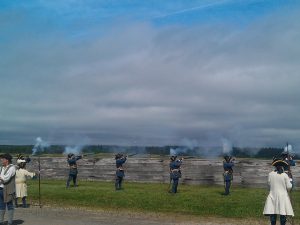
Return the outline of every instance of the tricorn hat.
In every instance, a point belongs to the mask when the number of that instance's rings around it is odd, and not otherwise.
[[[175,161],[177,157],[178,156],[174,155],[170,157],[170,160]]]
[[[73,153],[69,153],[68,156],[68,158],[71,158],[75,155]]]
[[[278,158],[274,158],[272,164],[272,166],[288,166],[288,163],[287,162],[283,160]]]

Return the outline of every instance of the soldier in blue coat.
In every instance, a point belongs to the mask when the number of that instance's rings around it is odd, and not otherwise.
[[[282,168],[284,168],[284,172],[288,175],[292,183],[293,188],[294,186],[294,181],[293,179],[291,167],[296,165],[295,161],[293,159],[292,155],[287,151],[283,151],[281,154],[281,156],[282,160],[286,162],[287,164]]]
[[[117,171],[116,169],[116,174],[115,189],[117,190],[121,190],[122,186],[123,179],[125,175],[123,165],[126,161],[127,160],[127,156],[125,156],[122,154],[119,153],[115,155],[116,165]]]
[[[292,155],[290,154],[286,151],[285,151],[281,153],[282,160],[284,160],[288,165],[284,167],[285,172],[286,171],[289,170],[290,165],[291,166],[295,166],[296,164],[294,160],[293,159]]]
[[[224,178],[224,185],[225,191],[224,195],[229,195],[230,191],[231,183],[233,179],[233,171],[232,167],[234,166],[234,159],[232,157],[225,155],[227,156],[224,156],[223,166],[224,170],[223,176]]]
[[[69,173],[69,175],[66,186],[68,189],[70,185],[70,181],[73,180],[74,187],[77,187],[77,176],[78,172],[77,165],[77,161],[83,157],[81,156],[76,156],[72,153],[71,152],[68,156],[67,161],[70,168]]]
[[[177,159],[177,156],[171,156],[170,161],[169,167],[170,171],[170,184],[172,181],[172,189],[168,192],[173,193],[177,193],[177,189],[179,181],[179,179],[181,176],[181,169],[182,159]]]

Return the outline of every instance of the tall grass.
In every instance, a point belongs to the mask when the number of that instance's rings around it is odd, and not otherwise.
[[[180,185],[178,194],[174,195],[167,192],[168,185],[164,184],[124,183],[125,190],[115,191],[113,182],[84,181],[80,181],[79,187],[66,189],[65,186],[65,181],[57,180],[43,180],[41,186],[41,198],[43,204],[56,205],[67,207],[83,207],[97,209],[120,209],[147,212],[174,213],[202,216],[227,217],[234,218],[254,218],[259,219],[264,217],[262,213],[265,201],[268,193],[266,189],[233,187],[229,196],[223,196],[223,187],[219,186]],[[34,180],[29,182],[29,198],[34,202],[38,202],[38,182]],[[300,192],[295,190],[292,194],[296,219],[299,220],[300,208],[299,202],[300,198]]]

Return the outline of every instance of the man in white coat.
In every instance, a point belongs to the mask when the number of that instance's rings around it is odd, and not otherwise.
[[[276,225],[277,215],[280,215],[280,225],[286,225],[286,216],[294,216],[292,205],[290,200],[288,192],[292,187],[292,183],[288,175],[284,171],[284,167],[287,163],[281,159],[274,159],[272,165],[275,166],[275,170],[269,173],[268,179],[268,183],[270,188],[270,191],[266,201],[263,213],[265,215],[270,216],[271,225]]]

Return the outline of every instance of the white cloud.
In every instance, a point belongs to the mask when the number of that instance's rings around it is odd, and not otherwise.
[[[5,143],[12,139],[17,143],[29,143],[37,136],[51,136],[53,142],[63,142],[67,137],[78,134],[88,136],[93,143],[126,143],[134,137],[145,144],[176,144],[185,137],[196,140],[201,144],[219,144],[222,137],[229,139],[235,144],[247,146],[272,145],[281,145],[287,141],[298,144],[298,135],[300,130],[299,117],[299,67],[300,51],[298,43],[300,35],[296,20],[298,16],[279,14],[243,29],[223,28],[216,25],[209,27],[200,26],[164,28],[157,28],[144,24],[133,24],[125,26],[118,24],[100,36],[76,42],[70,40],[61,33],[53,34],[47,38],[31,35],[12,40],[5,48],[6,52],[1,54],[2,59],[0,83],[0,142]],[[20,139],[7,137],[15,133],[24,136]]]

